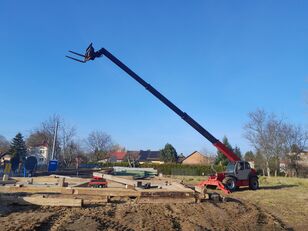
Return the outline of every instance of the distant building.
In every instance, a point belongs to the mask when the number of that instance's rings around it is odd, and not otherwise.
[[[37,158],[37,164],[40,165],[47,165],[49,158],[49,153],[48,144],[46,143],[43,144],[35,147],[30,147],[28,150],[28,154]]]
[[[205,156],[199,152],[197,151],[195,151],[188,156],[182,161],[182,164],[187,165],[208,165],[212,163],[211,159],[210,158]]]
[[[146,163],[146,162],[150,163],[159,164],[163,164],[164,162],[163,160],[162,162],[160,155],[160,151],[151,151],[149,150],[145,151],[141,150],[139,156],[139,160],[138,158],[139,163]]]
[[[131,161],[135,161],[139,159],[140,155],[140,151],[128,151],[127,150],[126,155],[125,159],[127,160],[128,159]]]
[[[153,151],[149,150],[145,151],[141,150],[139,151],[116,151],[109,153],[108,157],[105,159],[98,161],[104,163],[109,162],[113,163],[118,162],[128,162],[128,159],[130,163],[137,161],[142,164],[145,163],[163,164],[165,162],[161,160],[160,155],[160,151]]]
[[[3,153],[1,154],[0,155],[0,161],[2,165],[4,162],[10,162],[10,161],[12,157],[12,156],[7,153]]]
[[[111,163],[118,162],[123,162],[125,158],[126,154],[126,152],[124,151],[114,151],[116,152],[111,152],[109,155],[109,161],[107,162],[113,162]]]
[[[299,159],[300,157],[299,164],[300,164],[305,167],[308,167],[308,151],[304,151],[300,154]]]
[[[279,171],[285,173],[287,172],[287,162],[283,160],[282,159],[279,163]]]

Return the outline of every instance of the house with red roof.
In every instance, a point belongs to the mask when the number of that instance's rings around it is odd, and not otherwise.
[[[124,151],[114,151],[116,152],[111,152],[109,155],[109,162],[123,162],[126,156],[126,152]]]

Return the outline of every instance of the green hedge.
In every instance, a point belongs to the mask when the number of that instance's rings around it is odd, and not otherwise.
[[[140,164],[140,167],[145,167],[153,168],[158,170],[158,173],[161,173],[165,175],[177,175],[196,176],[209,175],[214,173],[210,165],[185,165],[173,163],[159,164],[147,163],[143,163],[145,164]],[[96,164],[101,167],[107,167],[118,166],[127,167],[130,165],[126,162],[120,162],[116,163],[87,163],[90,164]],[[214,166],[214,167],[217,172],[221,172],[225,170],[223,166]]]
[[[142,167],[151,167],[158,170],[158,172],[163,174],[166,175],[180,175],[195,176],[210,175],[214,173],[210,165],[186,165],[170,163],[164,164],[156,164],[146,163],[139,166]],[[222,166],[214,166],[215,170],[219,172],[224,170]]]

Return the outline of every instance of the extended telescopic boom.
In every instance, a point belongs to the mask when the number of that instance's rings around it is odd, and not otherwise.
[[[241,159],[236,155],[222,143],[211,134],[205,129],[197,122],[186,113],[181,110],[164,96],[148,83],[145,81],[128,67],[108,51],[104,47],[97,51],[95,51],[91,43],[86,50],[86,53],[83,55],[72,51],[68,51],[74,54],[79,56],[84,57],[84,60],[77,59],[70,56],[65,56],[76,61],[84,63],[90,60],[93,60],[104,55],[105,56],[134,79],[143,86],[151,93],[162,102],[178,115],[192,127],[208,140],[221,152],[227,157],[229,161],[234,162]]]

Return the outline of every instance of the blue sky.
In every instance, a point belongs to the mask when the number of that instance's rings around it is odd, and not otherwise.
[[[262,108],[285,118],[291,122],[306,125],[308,109],[307,100],[308,70],[308,1],[302,1],[117,1],[25,1],[3,0],[0,4],[0,47],[2,54],[0,58],[0,134],[11,140],[18,131],[26,135],[54,113],[60,114],[69,124],[76,126],[79,138],[86,137],[91,130],[101,130],[110,134],[116,142],[130,150],[147,149],[160,149],[168,142],[174,145],[178,151],[187,154],[195,150],[206,149],[213,152],[211,144],[108,60],[103,58],[84,64],[72,62],[64,57],[69,49],[83,51],[91,41],[97,49],[104,47],[120,59],[182,109],[193,117],[216,137],[221,139],[225,134],[233,145],[237,145],[244,151],[250,149],[248,142],[243,138],[243,126],[248,120],[247,113]]]

